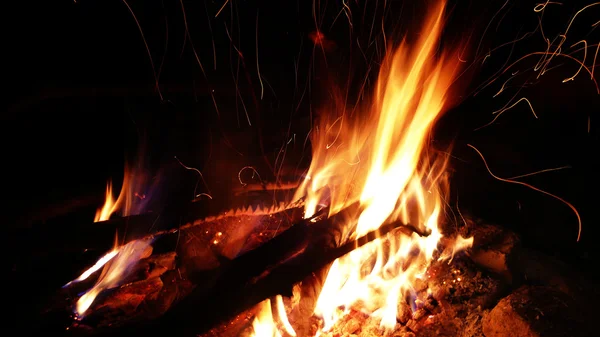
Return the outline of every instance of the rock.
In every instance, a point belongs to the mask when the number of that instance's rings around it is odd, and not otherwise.
[[[486,337],[512,336],[517,337],[546,337],[589,336],[594,335],[588,329],[584,316],[580,314],[577,302],[573,298],[562,292],[548,287],[534,286],[523,286],[508,296],[502,299],[489,313],[484,316],[482,324],[483,332]]]
[[[519,247],[520,241],[519,237],[514,233],[497,226],[479,223],[468,228],[468,234],[474,237],[473,245],[469,252],[469,256],[475,263],[491,272],[501,275],[508,281],[512,281],[513,276],[509,267],[512,256],[517,247]]]
[[[515,254],[515,258],[511,260],[511,269],[515,278],[519,279],[528,284],[546,286],[562,291],[572,297],[576,298],[578,302],[585,302],[598,301],[600,298],[600,292],[597,286],[592,282],[566,263],[546,254],[528,249],[520,248]]]

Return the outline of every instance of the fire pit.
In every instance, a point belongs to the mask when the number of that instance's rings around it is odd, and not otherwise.
[[[260,332],[285,336],[309,336],[317,334],[328,336],[369,336],[373,335],[414,336],[501,336],[511,333],[524,336],[560,336],[584,334],[593,331],[586,313],[592,313],[587,298],[596,296],[592,284],[565,265],[548,256],[522,247],[517,235],[499,227],[468,219],[458,228],[447,224],[441,226],[444,235],[431,263],[396,305],[393,328],[385,329],[374,315],[368,313],[361,302],[334,307],[337,321],[326,331],[319,332],[325,326],[325,320],[314,313],[325,293],[329,274],[340,269],[340,261],[349,256],[343,253],[364,250],[377,243],[389,250],[394,238],[415,235],[413,229],[395,225],[384,227],[378,233],[339,248],[339,220],[335,217],[291,224],[295,209],[265,215],[228,215],[218,219],[206,220],[171,234],[181,241],[174,252],[151,252],[148,246],[140,247],[141,258],[122,283],[115,288],[104,291],[88,309],[92,313],[74,321],[67,332],[78,335],[149,333],[153,331],[166,331],[178,335],[227,336],[253,336]],[[223,248],[240,247],[237,257],[230,260],[224,257]],[[252,231],[239,230],[239,223],[259,223]],[[64,289],[64,294],[78,294],[74,285]],[[88,289],[98,280],[89,280],[87,285],[81,284],[79,289]],[[368,263],[374,264],[376,257],[370,255]],[[78,299],[73,295],[63,306]],[[168,246],[156,240],[155,247]]]
[[[204,207],[213,197],[210,193],[197,191],[185,212],[165,215],[145,212],[148,197],[138,192],[143,174],[127,168],[119,197],[114,200],[111,184],[107,187],[106,200],[90,226],[65,227],[59,243],[77,250],[94,248],[102,252],[93,263],[57,291],[45,307],[44,316],[50,322],[69,321],[60,329],[68,335],[80,336],[168,334],[178,336],[302,337],[307,336],[462,336],[466,337],[527,336],[585,336],[594,334],[592,299],[599,298],[593,283],[566,264],[524,245],[519,234],[468,215],[449,216],[450,184],[450,149],[435,149],[430,138],[437,122],[462,94],[455,84],[466,68],[461,58],[466,47],[446,45],[442,37],[448,9],[444,1],[435,1],[428,9],[416,39],[395,43],[387,40],[375,83],[360,92],[361,100],[350,108],[346,98],[332,95],[334,109],[323,111],[315,118],[307,140],[313,145],[310,165],[303,171],[296,168],[294,179],[282,181],[283,164],[276,165],[276,181],[243,182],[242,174],[260,175],[253,166],[245,166],[237,173],[240,184],[227,204],[217,209]],[[581,218],[576,208],[564,199],[518,180],[495,177],[478,148],[469,145],[481,158],[490,175],[498,180],[530,188],[556,200],[572,210],[581,237]],[[323,51],[336,48],[319,30],[309,37]],[[207,184],[200,170],[188,166],[175,157],[176,166],[199,174],[198,184]],[[275,162],[287,154],[280,149]],[[535,67],[546,69],[545,60]],[[495,119],[509,108],[498,110]],[[114,245],[106,248],[114,234]]]

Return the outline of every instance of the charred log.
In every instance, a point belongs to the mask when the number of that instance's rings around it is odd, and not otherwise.
[[[165,234],[193,226],[200,226],[215,218],[238,215],[260,215],[271,214],[288,209],[293,209],[299,205],[298,203],[273,202],[274,197],[272,192],[260,198],[255,195],[251,198],[247,196],[239,197],[231,203],[235,206],[228,208],[221,206],[208,200],[190,202],[182,211],[157,213],[148,213],[123,217],[114,217],[109,220],[90,224],[73,223],[61,224],[61,226],[47,226],[36,229],[39,241],[32,245],[33,249],[32,254],[39,254],[46,255],[56,251],[65,254],[95,251],[98,258],[113,247],[116,235],[121,245],[131,241]],[[51,235],[57,239],[50,242],[42,239]],[[29,233],[23,233],[24,236],[30,237]],[[282,196],[279,200],[285,200]]]
[[[189,295],[154,323],[144,327],[155,330],[159,326],[169,326],[172,333],[179,335],[193,334],[211,328],[215,322],[226,320],[265,299],[280,294],[291,295],[292,287],[316,270],[322,269],[337,258],[377,238],[392,232],[403,232],[409,234],[416,232],[423,236],[417,229],[397,222],[385,225],[378,230],[358,239],[339,245],[343,240],[342,226],[349,213],[357,210],[352,208],[335,216],[314,222],[307,220],[302,221],[257,248],[230,261],[220,258],[217,262],[218,268],[195,268],[187,274],[192,282],[197,285]],[[134,326],[135,331],[139,331],[142,327]],[[196,317],[204,317],[201,322]],[[124,327],[122,331],[127,331],[129,327]],[[325,217],[324,211],[319,215]]]

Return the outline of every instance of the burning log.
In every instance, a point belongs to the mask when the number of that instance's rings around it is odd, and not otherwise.
[[[161,324],[183,328],[176,333],[193,333],[210,328],[212,324],[202,326],[208,322],[214,322],[229,318],[234,314],[249,308],[267,298],[280,294],[291,295],[293,286],[315,271],[324,267],[337,258],[381,236],[396,230],[413,233],[414,229],[397,222],[384,226],[377,232],[372,232],[363,237],[340,246],[335,244],[341,239],[336,229],[344,214],[315,222],[303,221],[293,226],[283,233],[254,250],[238,258],[223,266],[219,277],[212,283],[215,287],[198,287],[178,305],[166,314]],[[193,316],[201,312],[206,321],[183,326],[177,322],[193,321],[189,308],[195,307]],[[195,278],[202,278],[206,273],[201,273]]]
[[[190,226],[165,237],[176,237],[180,241],[176,252],[154,255],[141,260],[121,287],[105,292],[91,310],[92,314],[85,318],[77,331],[84,331],[85,326],[95,326],[94,333],[121,333],[125,334],[168,327],[170,332],[177,335],[191,335],[205,330],[209,334],[237,336],[243,331],[251,330],[252,307],[263,300],[281,294],[292,297],[294,285],[301,284],[304,289],[301,303],[291,310],[290,316],[299,335],[313,335],[319,324],[312,315],[317,295],[315,271],[325,271],[333,260],[377,238],[401,233],[427,236],[415,228],[398,223],[389,223],[361,238],[342,245],[344,235],[340,228],[348,214],[359,211],[353,206],[330,218],[325,218],[326,210],[322,210],[314,219],[301,221],[290,227],[289,219],[285,212],[264,216],[232,216],[205,222],[205,226]],[[518,238],[515,234],[495,226],[468,222],[467,228],[459,232],[475,236],[474,246],[467,254],[470,259],[458,255],[451,263],[439,260],[430,266],[424,279],[414,284],[414,302],[399,302],[395,336],[481,336],[485,317],[495,311],[503,314],[505,307],[496,305],[502,295],[510,292],[510,282],[516,287],[526,279],[521,274],[526,273],[529,281],[545,279],[558,290],[562,284],[556,276],[550,277],[552,263],[529,253],[520,247]],[[357,335],[376,335],[382,332],[374,321],[358,310],[344,318],[325,336],[351,334],[358,324]],[[505,252],[501,264],[491,265],[479,255],[481,251]],[[216,234],[222,228],[234,228],[235,223],[244,223],[252,225],[236,227],[237,233]],[[212,330],[217,322],[226,322],[217,334]],[[210,231],[202,242],[189,240]],[[256,232],[257,223],[270,223]],[[223,244],[212,244],[215,239],[222,240]],[[487,323],[494,321],[496,316],[489,316]],[[581,290],[567,282],[570,289]],[[259,235],[274,230],[273,235]],[[558,273],[569,273],[559,268]],[[230,332],[236,325],[237,333]],[[451,239],[440,242],[447,245]],[[196,317],[204,317],[200,322]]]
[[[235,195],[241,195],[245,193],[259,192],[272,191],[286,191],[284,190],[292,191],[296,189],[301,183],[297,181],[295,182],[278,182],[274,183],[272,182],[268,182],[257,184],[246,184],[240,187],[235,188],[234,191]]]
[[[96,316],[100,316],[105,319],[108,317],[127,317],[129,320],[133,315],[140,314],[141,310],[138,310],[141,303],[149,297],[154,296],[163,288],[163,283],[160,277],[154,277],[147,279],[129,283],[105,294],[98,300],[92,309],[92,315],[87,318],[87,321],[94,321]],[[102,326],[103,322],[99,322],[96,326]]]
[[[157,321],[176,327],[181,326],[172,322],[188,321],[197,322],[189,315],[201,313],[210,322],[215,322],[252,306],[266,298],[282,293],[290,294],[293,286],[315,270],[322,268],[337,258],[377,238],[396,231],[411,234],[428,235],[414,228],[397,222],[389,224],[356,240],[340,245],[341,237],[340,226],[349,212],[356,212],[355,206],[335,216],[324,219],[318,219],[326,214],[324,209],[311,220],[304,220],[253,250],[229,261],[218,258],[214,263],[208,262],[215,257],[209,254],[214,248],[204,249],[203,267],[193,263],[197,258],[182,256],[176,271],[183,273],[183,280],[197,285],[194,290],[162,318]],[[136,308],[149,298],[155,299],[156,288],[146,287],[146,283],[134,283],[113,294],[112,304],[98,307],[123,308]],[[136,275],[156,276],[148,268],[148,263],[138,264]],[[198,324],[186,324],[185,328],[198,329],[206,329],[211,326],[202,327],[203,321]],[[188,294],[189,290],[178,293],[177,297],[180,298]],[[128,306],[122,303],[129,296],[132,302]],[[110,321],[110,317],[103,313],[104,321]],[[83,323],[95,322],[87,317]],[[139,292],[146,289],[145,298]],[[109,324],[95,324],[99,328]],[[118,321],[113,320],[112,325],[118,325]],[[149,284],[159,287],[158,282]],[[195,245],[186,245],[192,249]],[[190,312],[191,307],[196,308]],[[169,261],[169,267],[173,266]],[[137,318],[142,316],[133,315]]]
[[[159,277],[169,270],[174,270],[176,266],[176,252],[170,252],[164,254],[154,255],[140,261],[136,264],[131,272],[129,277],[125,278],[123,282],[124,284]]]
[[[302,200],[294,203],[274,202],[271,194],[268,198],[259,198],[251,202],[244,198],[234,201],[233,205],[246,205],[232,208],[218,207],[207,202],[191,202],[184,211],[172,213],[148,213],[123,217],[114,217],[106,221],[84,225],[80,223],[65,224],[61,226],[40,228],[36,238],[41,238],[32,246],[43,255],[60,249],[64,253],[79,253],[83,251],[96,251],[99,255],[111,249],[116,235],[122,245],[135,240],[146,239],[171,233],[175,233],[179,230],[206,224],[214,220],[234,216],[248,215],[253,216],[267,215],[288,210],[301,212],[297,207],[301,205]],[[49,236],[56,237],[52,242],[43,239]]]

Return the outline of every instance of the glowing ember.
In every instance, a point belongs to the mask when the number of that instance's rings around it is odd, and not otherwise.
[[[305,217],[311,217],[324,200],[329,199],[330,214],[336,213],[356,202],[360,202],[361,212],[347,222],[345,239],[357,238],[377,229],[385,223],[398,220],[416,227],[429,234],[424,237],[394,233],[378,239],[335,261],[331,267],[316,305],[315,314],[323,320],[322,331],[328,331],[352,306],[380,319],[380,327],[391,329],[395,327],[398,303],[411,293],[413,281],[425,273],[442,236],[438,228],[443,198],[447,188],[445,174],[446,160],[433,158],[425,151],[430,130],[444,109],[445,99],[458,69],[458,57],[436,54],[442,25],[445,3],[441,0],[429,15],[422,28],[422,35],[415,45],[401,44],[394,53],[387,55],[381,68],[373,101],[365,119],[349,122],[344,115],[332,117],[333,122],[324,118],[319,129],[313,133],[313,159],[308,176],[297,192],[298,197],[307,195]],[[451,255],[458,249],[464,249],[472,243],[472,239],[460,239],[455,244]]]

